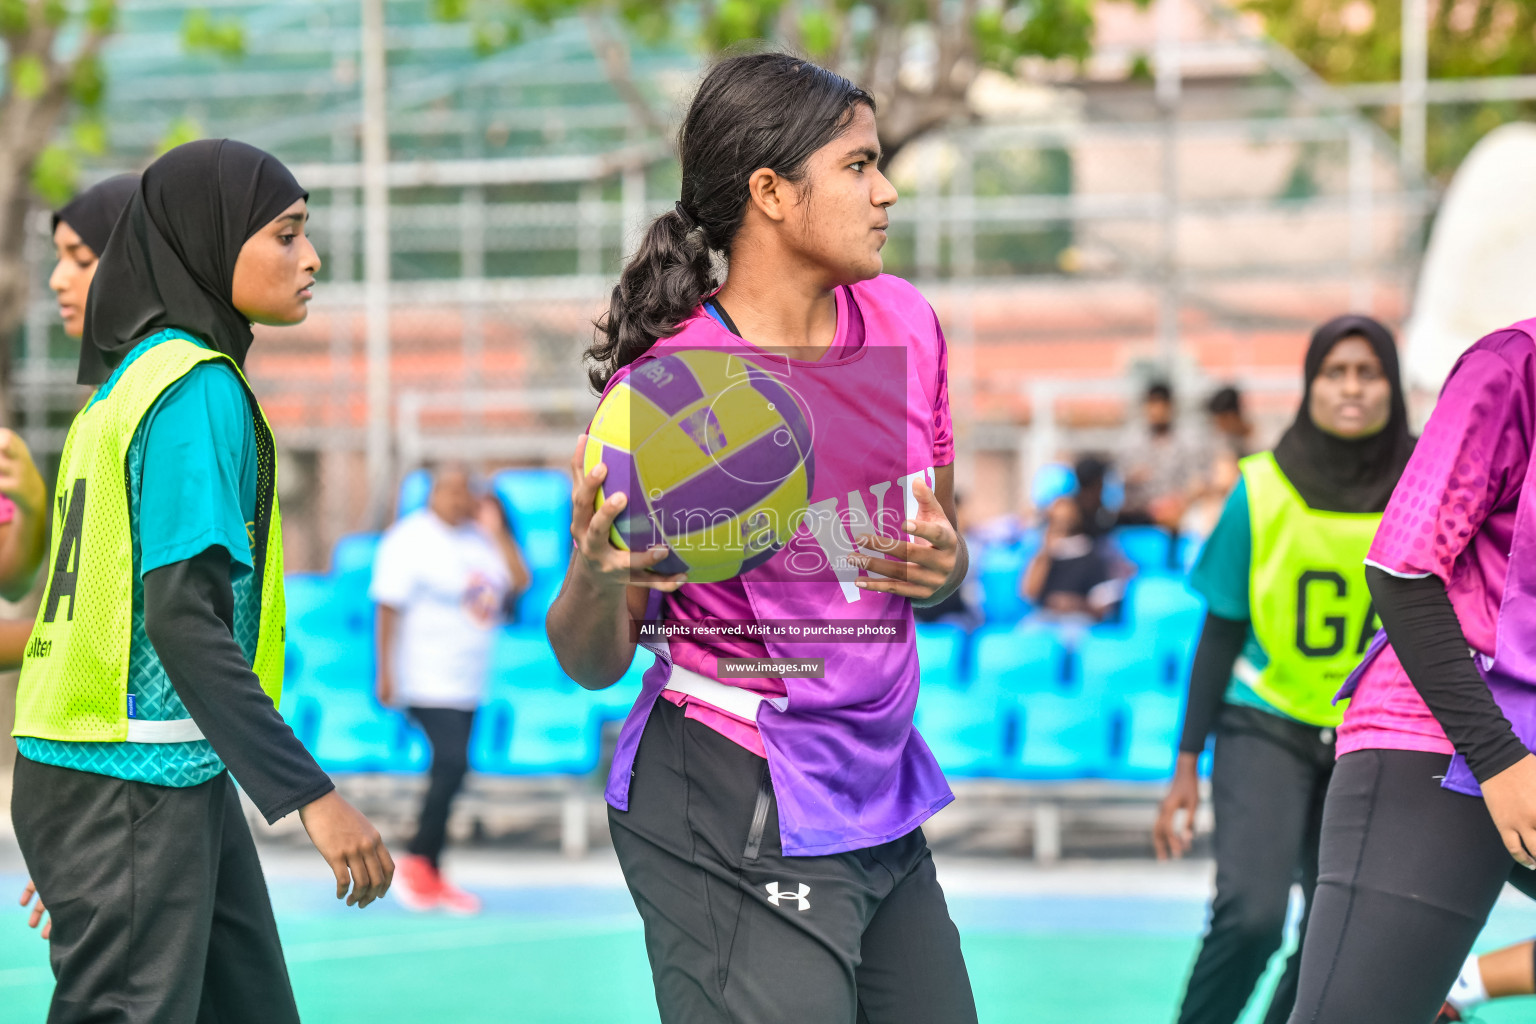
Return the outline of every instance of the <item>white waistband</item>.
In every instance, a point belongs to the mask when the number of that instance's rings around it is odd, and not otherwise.
[[[724,711],[750,722],[756,722],[759,706],[767,701],[783,709],[782,701],[765,697],[743,688],[728,685],[674,664],[665,688],[696,698]]]
[[[159,744],[198,741],[206,738],[192,718],[165,721],[154,721],[134,719],[128,719],[127,741],[136,743]]]
[[[1251,687],[1259,683],[1262,672],[1245,657],[1239,657],[1234,664],[1232,672],[1233,676],[1246,685]]]

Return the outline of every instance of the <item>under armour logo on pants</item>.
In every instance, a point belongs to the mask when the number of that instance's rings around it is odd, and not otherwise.
[[[765,885],[769,901],[776,906],[781,906],[781,900],[792,900],[798,903],[797,909],[802,912],[810,910],[810,903],[808,899],[810,888],[806,883],[797,883],[797,893],[780,892],[780,882],[770,882]]]

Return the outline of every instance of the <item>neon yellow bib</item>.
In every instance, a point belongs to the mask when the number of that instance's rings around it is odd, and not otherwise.
[[[144,741],[165,742],[166,730],[144,729],[178,724],[129,722],[127,700],[132,608],[132,554],[126,456],[140,422],[164,391],[201,363],[222,359],[234,368],[248,396],[256,436],[258,468],[254,563],[259,573],[260,615],[257,647],[252,667],[275,706],[282,690],[285,605],[280,514],[275,491],[275,451],[271,430],[247,382],[232,361],[183,337],[173,337],[144,351],[124,370],[105,397],[92,401],[72,423],[62,455],[51,535],[48,586],[26,649],[20,677],[14,735],[80,742]]]
[[[1271,452],[1247,457],[1240,463],[1248,497],[1251,527],[1250,613],[1255,636],[1270,660],[1262,671],[1240,659],[1233,673],[1276,709],[1299,720],[1322,727],[1338,726],[1344,707],[1332,705],[1332,698],[1367,648],[1377,626],[1362,566],[1382,515],[1378,513],[1360,514],[1317,511],[1308,506],[1281,471]]]

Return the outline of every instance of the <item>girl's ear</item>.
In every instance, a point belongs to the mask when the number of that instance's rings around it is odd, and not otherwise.
[[[785,219],[788,207],[793,201],[793,196],[788,194],[789,184],[770,168],[760,168],[751,175],[748,182],[750,202],[772,221],[781,222]]]

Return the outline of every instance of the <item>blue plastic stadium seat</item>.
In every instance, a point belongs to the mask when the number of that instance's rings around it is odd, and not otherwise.
[[[1017,749],[1011,751],[1003,772],[1011,777],[1031,779],[1062,779],[1096,777],[1107,774],[1112,764],[1112,750],[1115,721],[1104,702],[1088,694],[1063,695],[1059,693],[1034,692],[1015,695],[1014,701],[1021,717]]]
[[[316,686],[327,686],[339,678],[357,680],[364,686],[374,670],[370,639],[362,643],[333,631],[310,633],[290,628],[286,646],[284,690],[296,692]]]
[[[1136,629],[1152,624],[1167,625],[1169,629],[1188,631],[1197,630],[1205,615],[1205,601],[1190,588],[1183,579],[1165,577],[1150,576],[1133,578],[1128,591],[1129,620]]]
[[[1133,563],[1140,572],[1156,574],[1177,571],[1177,552],[1171,533],[1158,526],[1145,525],[1122,527],[1114,532],[1113,539],[1127,559]],[[1175,561],[1170,562],[1171,555]]]
[[[1124,695],[1120,700],[1124,713],[1124,752],[1114,765],[1113,774],[1118,777],[1135,780],[1167,778],[1171,775],[1176,754],[1182,707],[1182,695],[1177,693],[1142,692]]]
[[[1203,536],[1194,536],[1187,534],[1181,534],[1178,544],[1177,557],[1183,572],[1188,573],[1194,568],[1207,538]]]
[[[1080,639],[1075,649],[1083,693],[1098,698],[1111,694],[1169,690],[1173,687],[1172,672],[1163,647],[1158,641],[1158,634],[1153,629],[1141,629],[1122,636],[1109,631],[1089,630]]]
[[[954,777],[989,777],[997,775],[1003,769],[1010,732],[1017,734],[1016,714],[1010,722],[1011,702],[1005,699],[994,683],[979,680],[968,688],[932,683],[926,679],[920,688],[915,715],[915,726],[947,775]]]
[[[601,702],[563,674],[542,630],[510,626],[499,631],[493,651],[490,697],[481,711],[471,746],[471,760],[477,770],[505,774],[546,774],[590,772],[596,765],[599,751],[602,715]],[[621,693],[612,693],[609,700],[623,699]]]
[[[528,689],[512,694],[498,691],[480,711],[471,745],[471,763],[477,770],[489,773],[518,775],[577,774],[593,771],[599,756],[600,724],[589,703],[572,694]]]
[[[357,533],[344,536],[338,540],[333,550],[331,576],[336,579],[361,575],[366,580],[370,576],[380,537],[378,533]]]
[[[518,622],[540,625],[562,582],[570,554],[571,482],[567,472],[553,469],[517,469],[498,472],[493,479],[494,490],[503,503],[532,578],[529,590],[523,594],[518,603]]]
[[[290,573],[285,576],[284,585],[286,612],[286,620],[290,628],[313,617],[323,617],[331,601],[331,583],[324,575],[308,573]]]
[[[977,680],[992,680],[1004,691],[1014,693],[1062,691],[1068,686],[1066,651],[1059,637],[1051,630],[1032,624],[1025,624],[1011,629],[989,626],[977,631],[974,638],[974,673]]]
[[[976,561],[976,578],[981,588],[983,610],[989,623],[1010,625],[1020,620],[1031,610],[1031,606],[1019,593],[1020,581],[1024,570],[1038,548],[1040,538],[1032,532],[1010,543],[983,544],[972,554]]]
[[[596,712],[601,722],[621,721],[627,716],[640,692],[644,675],[655,662],[656,656],[644,648],[637,648],[630,667],[617,683],[602,690],[595,691],[577,690]],[[579,686],[573,682],[571,686]]]
[[[966,634],[960,627],[949,623],[918,623],[916,627],[915,640],[923,684],[934,683],[954,686],[962,680],[962,671]]]
[[[403,518],[425,507],[431,488],[431,475],[425,468],[419,468],[410,472],[402,479],[397,499],[396,518]]]
[[[424,738],[400,712],[379,707],[370,690],[328,687],[310,690],[283,705],[285,716],[322,768],[330,772],[418,772],[426,769],[429,759],[429,749]]]

